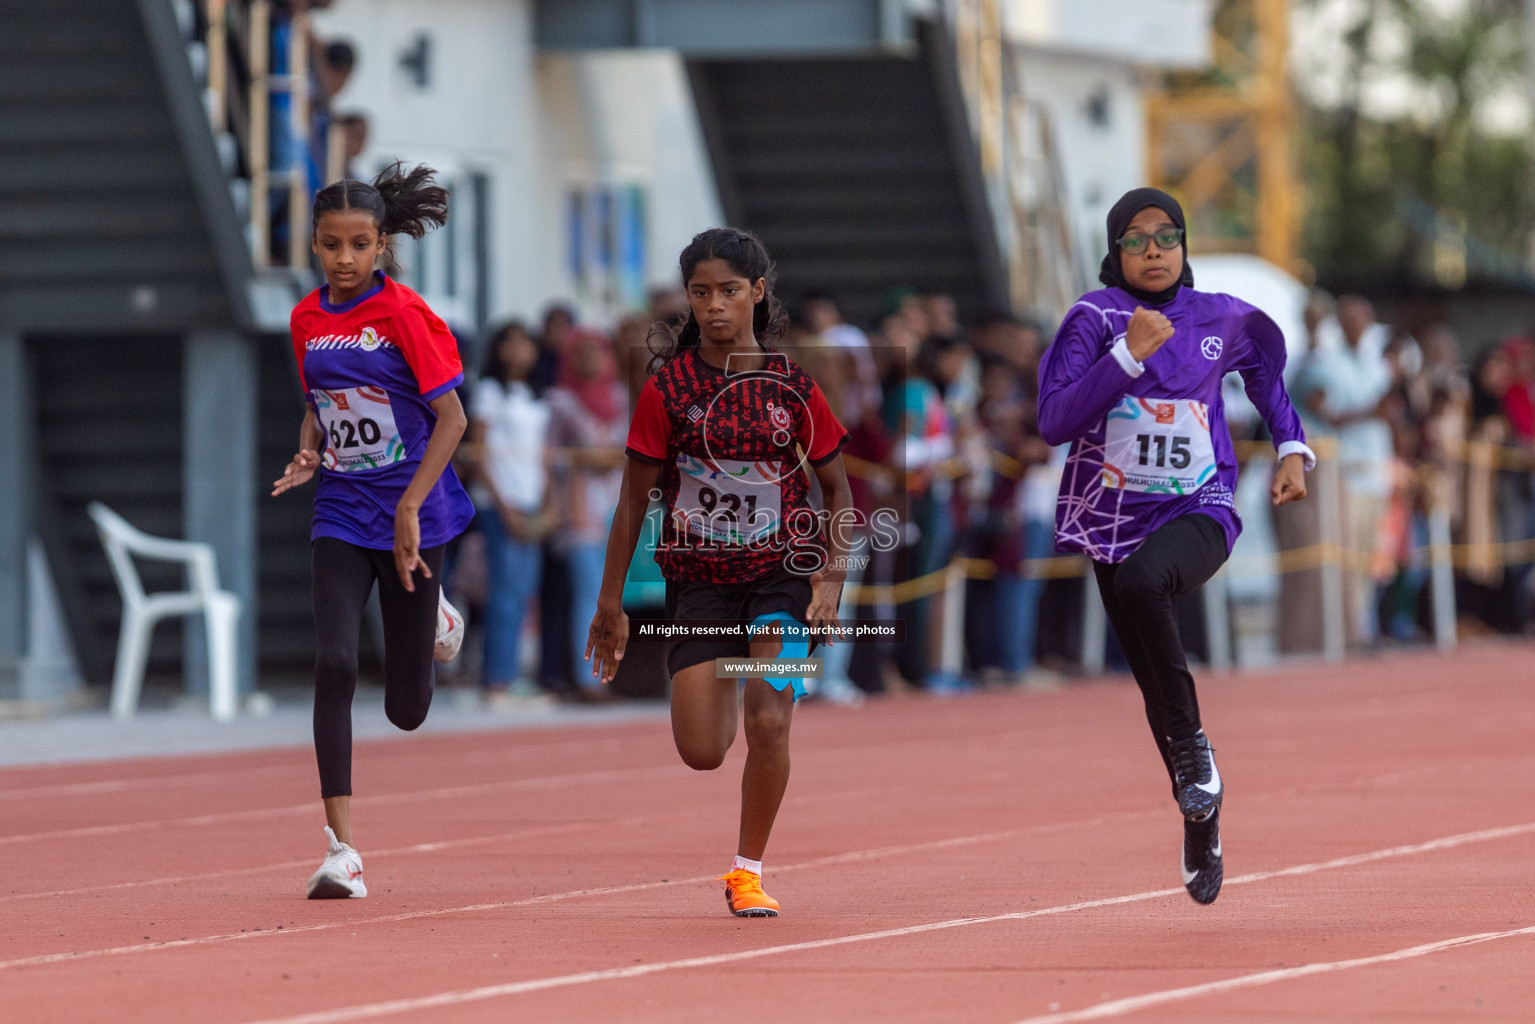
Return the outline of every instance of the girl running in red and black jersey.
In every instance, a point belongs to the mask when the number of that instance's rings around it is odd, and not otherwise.
[[[801,368],[763,343],[777,336],[781,316],[772,293],[774,271],[768,254],[757,238],[736,229],[715,229],[696,236],[679,258],[691,314],[679,334],[664,327],[658,367],[639,395],[629,436],[620,503],[610,531],[602,586],[586,649],[602,682],[612,680],[628,640],[628,619],[620,605],[624,581],[652,494],[668,506],[656,558],[667,580],[667,617],[679,625],[702,620],[752,624],[751,640],[684,638],[669,651],[673,736],[684,763],[700,771],[720,767],[737,733],[737,679],[716,677],[715,658],[806,657],[811,631],[836,624],[848,542],[843,517],[853,506],[840,451],[848,437],[817,386]],[[737,857],[724,880],[728,905],[737,916],[777,916],[779,905],[761,890],[761,860],[789,778],[789,734],[794,701],[805,692],[803,679],[748,678],[743,696],[747,744]],[[833,528],[825,531],[809,500],[809,471],[818,479]]]
[[[452,654],[438,649],[441,619],[455,627],[456,612],[440,601],[440,575],[445,545],[468,526],[474,508],[449,463],[467,422],[455,389],[464,380],[455,338],[418,295],[374,269],[396,232],[418,237],[447,218],[447,195],[425,166],[406,172],[397,164],[371,183],[343,180],[319,191],[313,204],[313,247],[328,281],[298,304],[291,317],[292,340],[308,407],[301,427],[299,451],[275,485],[274,496],[304,484],[319,471],[312,536],[312,576],[317,645],[314,734],[329,841],[328,855],[308,884],[308,898],[365,897],[361,858],[351,844],[351,705],[357,679],[358,644],[364,609],[376,582],[384,624],[385,708],[391,723],[410,731],[424,722],[433,694],[433,659]]]

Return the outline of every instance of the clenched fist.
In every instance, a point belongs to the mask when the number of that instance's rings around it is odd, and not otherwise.
[[[1160,349],[1174,334],[1174,329],[1167,317],[1158,311],[1137,307],[1132,316],[1127,329],[1126,340],[1130,353],[1138,362],[1143,362]]]

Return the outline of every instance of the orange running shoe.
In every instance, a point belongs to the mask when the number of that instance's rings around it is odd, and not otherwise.
[[[739,917],[777,917],[779,910],[778,902],[765,894],[762,888],[760,875],[738,867],[717,880],[726,882],[725,891],[727,902],[733,914]]]

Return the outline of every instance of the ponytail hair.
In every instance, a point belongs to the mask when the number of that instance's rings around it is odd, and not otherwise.
[[[445,224],[448,216],[449,192],[435,183],[435,170],[422,164],[407,171],[403,162],[397,161],[381,171],[371,184],[351,179],[334,182],[318,192],[313,203],[312,228],[317,228],[322,214],[339,210],[360,209],[370,213],[381,233],[387,236],[403,234],[419,240],[428,230]],[[392,243],[385,253],[386,265],[394,265]]]
[[[686,288],[697,266],[704,261],[718,259],[752,283],[763,280],[765,285],[763,298],[755,304],[753,315],[753,331],[758,342],[765,345],[780,335],[787,321],[774,292],[777,277],[775,265],[762,242],[751,233],[733,228],[716,228],[697,234],[679,256],[682,285]],[[649,365],[650,371],[701,344],[701,329],[690,308],[685,320],[676,323],[656,322],[647,334],[647,345],[652,355]]]

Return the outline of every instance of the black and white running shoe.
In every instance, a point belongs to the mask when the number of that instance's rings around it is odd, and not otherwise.
[[[1223,865],[1221,839],[1219,833],[1219,810],[1211,812],[1207,818],[1198,821],[1185,819],[1182,858],[1180,868],[1185,888],[1192,899],[1201,904],[1212,904],[1218,896],[1223,880]]]
[[[1186,819],[1200,819],[1219,809],[1223,799],[1223,786],[1220,775],[1213,758],[1213,749],[1202,730],[1190,739],[1171,743],[1169,749],[1175,777],[1175,785],[1180,811]]]

